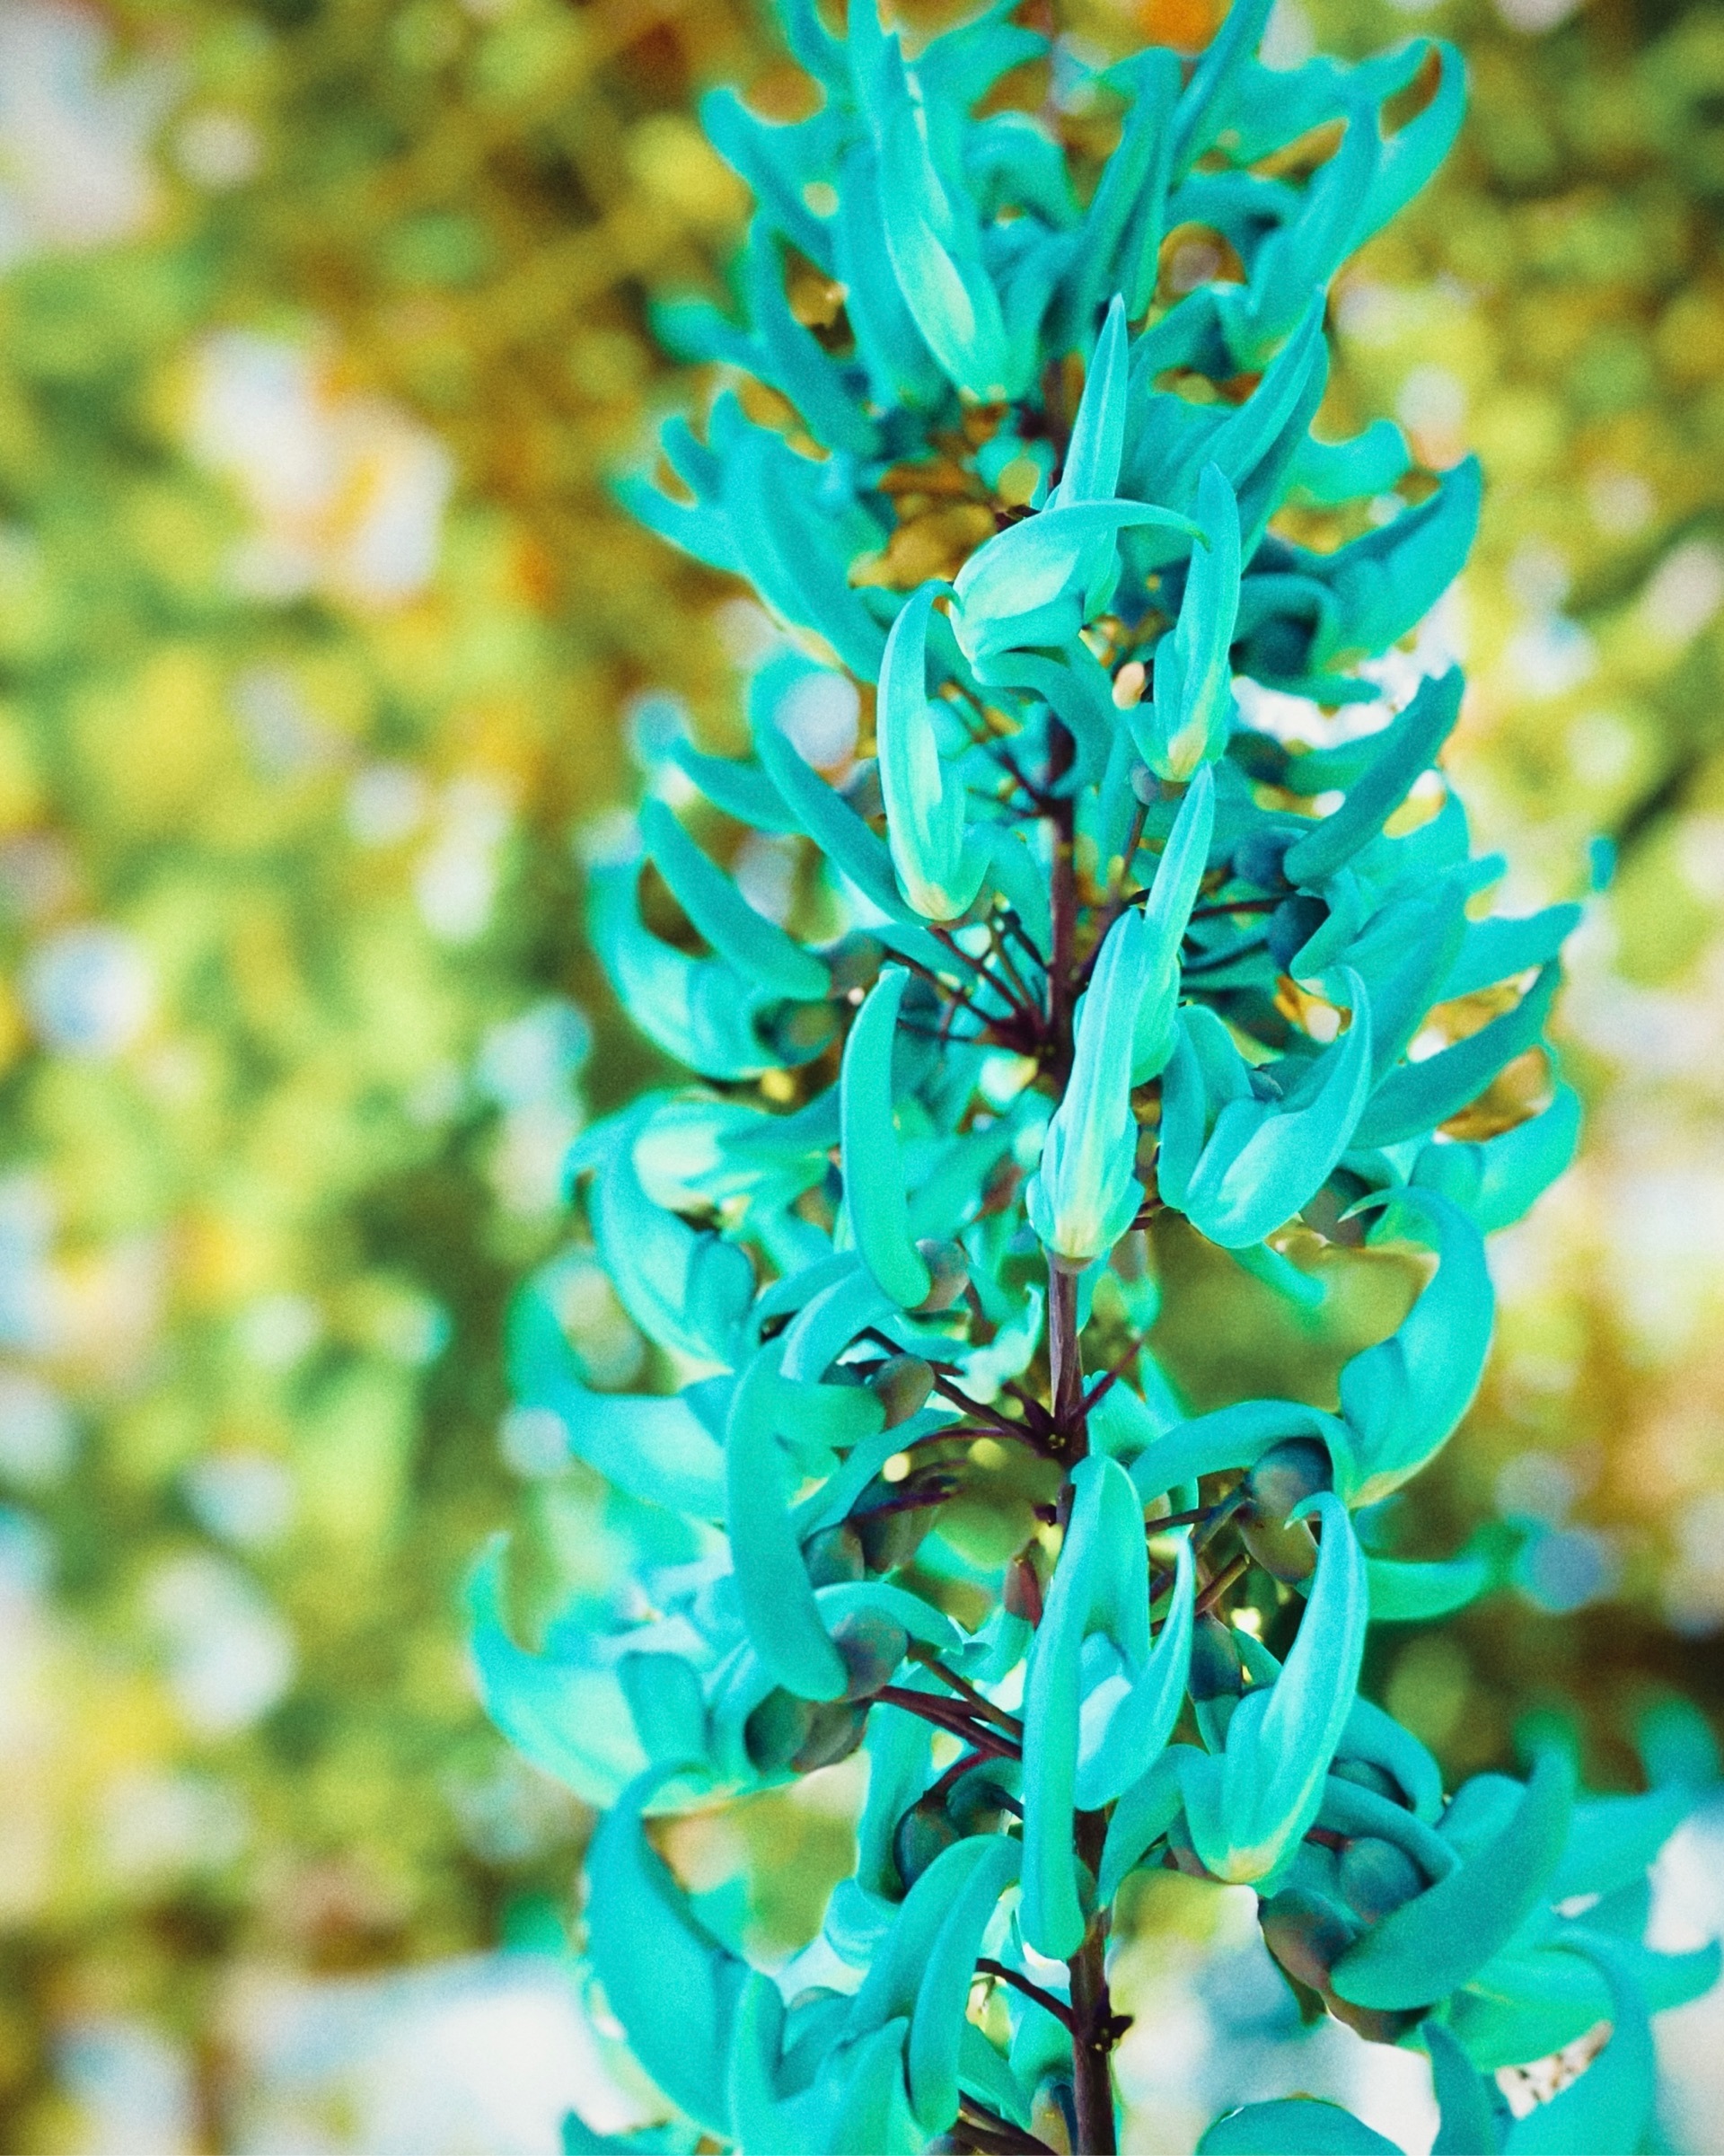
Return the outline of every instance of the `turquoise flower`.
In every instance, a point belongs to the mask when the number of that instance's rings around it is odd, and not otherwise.
[[[512,1630],[502,1545],[473,1575],[474,1665],[488,1712],[523,1753],[604,1811],[588,1860],[586,1965],[673,2119],[622,2146],[840,2152],[1117,2147],[1108,1943],[1116,1895],[1146,1865],[1254,1889],[1266,1943],[1308,2006],[1429,2055],[1446,2150],[1636,2150],[1652,2113],[1649,2015],[1713,1981],[1717,1949],[1672,1958],[1646,1947],[1647,1871],[1710,1768],[1623,1797],[1579,1796],[1566,1759],[1446,1790],[1436,1760],[1364,1691],[1371,1624],[1433,1623],[1500,1584],[1509,1553],[1488,1529],[1447,1556],[1395,1554],[1357,1516],[1413,1481],[1462,1421],[1486,1366],[1494,1308],[1483,1239],[1533,1205],[1573,1153],[1579,1113],[1544,1035],[1577,908],[1475,919],[1501,862],[1478,859],[1443,754],[1462,706],[1458,672],[1424,681],[1380,722],[1327,726],[1323,711],[1382,704],[1385,655],[1443,594],[1468,550],[1481,503],[1477,464],[1418,472],[1395,426],[1319,440],[1329,280],[1429,176],[1459,125],[1460,64],[1425,40],[1357,66],[1258,63],[1269,0],[1239,0],[1195,66],[1151,50],[1103,72],[1061,44],[1058,79],[1118,128],[1098,172],[1015,93],[1051,42],[998,9],[918,43],[860,6],[837,36],[808,0],[785,0],[785,35],[810,84],[805,119],[775,124],[721,91],[703,106],[708,135],[757,201],[734,286],[745,319],[672,298],[657,318],[676,349],[752,378],[663,436],[674,489],[624,482],[644,520],[706,565],[748,581],[781,633],[746,684],[747,755],[675,747],[676,793],[643,807],[638,849],[592,873],[588,920],[597,957],[646,1039],[685,1072],[584,1132],[567,1170],[592,1253],[553,1260],[516,1298],[508,1365],[516,1405],[605,1489],[576,1579],[531,1647]],[[1419,1276],[1399,1324],[1346,1360],[1327,1404],[1236,1386],[1197,1413],[1159,1362],[1157,1245],[1216,1245],[1309,1324],[1363,1242]],[[718,1900],[690,1896],[649,1838],[648,1819],[747,1797],[862,1753],[854,1868],[793,1970],[755,1967]],[[1343,2109],[1290,2095],[1216,2121],[1206,2152],[1388,2150]],[[1571,2088],[1509,2122],[1488,2078],[1605,2022],[1611,2040]],[[595,1258],[640,1346],[637,1390],[614,1390],[566,1289]],[[1180,293],[1161,278],[1164,238],[1192,224],[1226,235],[1238,275]],[[811,761],[805,712],[826,683],[862,715],[851,766]],[[735,853],[738,826],[768,836],[796,873],[771,919]],[[1289,502],[1341,510],[1359,536],[1320,554],[1288,535]],[[1265,731],[1244,683],[1311,702],[1308,747]],[[1525,1117],[1484,1096],[1513,1062],[1550,1077]],[[811,330],[791,290],[812,268],[835,311]],[[1226,1372],[1225,1314],[1202,1360]],[[612,2145],[573,2120],[570,2150]]]

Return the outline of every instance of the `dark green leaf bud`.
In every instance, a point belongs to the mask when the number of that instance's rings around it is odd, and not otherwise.
[[[774,1689],[751,1711],[743,1725],[743,1742],[750,1761],[761,1774],[773,1774],[787,1770],[808,1735],[814,1710],[813,1704],[783,1689]]]
[[[892,1429],[910,1420],[925,1406],[933,1390],[935,1374],[930,1365],[919,1357],[905,1354],[892,1357],[873,1372],[866,1381],[867,1387],[881,1402],[885,1412],[885,1428]]]
[[[892,1681],[907,1651],[908,1637],[902,1626],[879,1612],[865,1609],[842,1615],[831,1628],[831,1637],[849,1676],[844,1697],[849,1701],[869,1700]]]
[[[1423,2011],[1397,2011],[1360,2007],[1331,1992],[1324,1994],[1324,2004],[1333,2017],[1350,2028],[1366,2042],[1388,2045],[1396,2044],[1423,2019]]]
[[[1289,1974],[1315,1991],[1327,1994],[1333,1966],[1361,1933],[1363,1927],[1332,1902],[1298,1888],[1289,1888],[1263,1904],[1259,1914],[1264,1940],[1273,1957]]]
[[[838,1763],[854,1753],[860,1746],[866,1729],[867,1703],[841,1701],[817,1703],[813,1709],[807,1734],[788,1764],[799,1774]]]
[[[963,1837],[961,1828],[953,1821],[943,1804],[923,1798],[901,1817],[893,1831],[893,1850],[894,1861],[906,1888],[910,1888],[944,1850]]]
[[[1405,1809],[1413,1808],[1405,1792],[1393,1776],[1375,1763],[1358,1758],[1336,1757],[1330,1769],[1331,1775],[1384,1797]]]
[[[1351,1842],[1340,1855],[1339,1881],[1341,1894],[1353,1912],[1368,1923],[1376,1922],[1423,1890],[1427,1883],[1410,1854],[1392,1843],[1373,1836],[1364,1836]]]
[[[1236,877],[1262,890],[1271,891],[1285,887],[1284,858],[1299,832],[1290,828],[1251,831],[1234,850],[1233,866]]]
[[[811,1584],[815,1588],[861,1581],[867,1575],[861,1539],[855,1527],[847,1520],[814,1535],[804,1546],[804,1556]]]
[[[884,963],[885,950],[876,938],[858,930],[847,935],[825,955],[830,967],[835,992],[843,996],[854,990],[866,990],[873,984]]]
[[[1241,1525],[1241,1538],[1253,1559],[1277,1580],[1292,1585],[1309,1579],[1316,1567],[1316,1543],[1308,1525],[1303,1521],[1261,1525],[1247,1518]]]
[[[1312,1494],[1333,1488],[1333,1471],[1326,1448],[1316,1439],[1300,1438],[1285,1440],[1262,1456],[1246,1479],[1251,1506],[1249,1517],[1255,1524],[1280,1526],[1297,1504]]]
[[[930,1274],[933,1285],[929,1296],[919,1307],[925,1314],[948,1309],[963,1298],[969,1285],[968,1262],[962,1246],[953,1240],[936,1238],[919,1238],[915,1247]]]
[[[1035,1544],[1015,1556],[1007,1569],[1002,1597],[1007,1615],[1026,1620],[1034,1627],[1041,1623],[1044,1599],[1042,1581],[1035,1562]]]
[[[761,1029],[775,1052],[789,1062],[800,1063],[810,1060],[831,1040],[837,1028],[832,1007],[829,1003],[788,1001],[776,1006]]]
[[[1342,1217],[1359,1198],[1366,1194],[1368,1187],[1362,1179],[1338,1168],[1302,1210],[1300,1219],[1328,1242],[1350,1247],[1362,1247],[1371,1223],[1371,1216]]]
[[[752,1710],[744,1722],[743,1741],[750,1761],[763,1776],[791,1771],[801,1773],[840,1761],[858,1748],[866,1725],[866,1703],[841,1700],[829,1703],[807,1702],[781,1688],[771,1693]]]
[[[1146,806],[1152,806],[1164,797],[1162,782],[1146,764],[1140,762],[1133,764],[1130,774],[1130,782],[1132,792],[1137,800]]]
[[[858,1534],[868,1571],[880,1575],[909,1562],[933,1523],[933,1507],[912,1509],[895,1509],[853,1515],[853,1523]]]
[[[1004,1802],[1001,1786],[991,1769],[984,1765],[963,1776],[946,1796],[946,1806],[949,1814],[963,1834],[993,1830],[1000,1814],[1008,1808]]]
[[[865,820],[872,820],[884,814],[885,807],[877,760],[871,758],[859,761],[840,790],[850,808]]]
[[[1240,1697],[1244,1689],[1242,1663],[1231,1627],[1212,1615],[1207,1614],[1195,1620],[1188,1687],[1193,1702]]]
[[[1270,917],[1266,929],[1268,952],[1279,969],[1287,972],[1297,954],[1324,923],[1329,911],[1319,899],[1300,893],[1284,902]]]

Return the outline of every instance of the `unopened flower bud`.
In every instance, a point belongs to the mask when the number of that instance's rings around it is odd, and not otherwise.
[[[1241,1695],[1244,1689],[1243,1666],[1231,1627],[1208,1613],[1195,1620],[1188,1687],[1194,1703]]]
[[[762,1775],[785,1772],[809,1734],[814,1705],[785,1690],[777,1688],[751,1711],[743,1725],[743,1742],[750,1761]]]
[[[885,957],[884,946],[875,938],[859,930],[850,933],[824,955],[831,969],[834,990],[840,995],[870,987],[878,975]]]
[[[1411,1855],[1394,1844],[1373,1835],[1353,1840],[1341,1854],[1338,1877],[1341,1894],[1353,1912],[1368,1923],[1375,1923],[1423,1891],[1427,1882]]]
[[[849,1679],[844,1697],[850,1701],[871,1699],[891,1682],[908,1650],[908,1637],[902,1626],[879,1612],[865,1609],[846,1614],[831,1628],[832,1640],[845,1666]]]
[[[1248,1518],[1241,1524],[1241,1538],[1253,1559],[1278,1580],[1293,1585],[1309,1579],[1315,1569],[1317,1545],[1306,1521],[1259,1524]]]
[[[851,809],[866,822],[886,813],[877,759],[869,758],[859,762],[839,790]]]
[[[1007,1569],[1003,1590],[1003,1603],[1008,1615],[1025,1619],[1033,1626],[1040,1624],[1043,1606],[1042,1583],[1034,1558],[1033,1546],[1014,1558]]]
[[[934,1313],[948,1309],[964,1295],[970,1282],[968,1263],[962,1246],[954,1241],[938,1238],[919,1238],[915,1245],[930,1275],[933,1286],[927,1299],[919,1307],[922,1313]]]
[[[860,1536],[849,1521],[843,1521],[817,1534],[804,1545],[804,1558],[811,1583],[814,1588],[858,1582],[866,1578],[866,1569]]]
[[[937,1506],[905,1501],[915,1493],[908,1485],[884,1486],[884,1499],[875,1498],[873,1509],[867,1508],[867,1492],[850,1517],[860,1539],[868,1571],[878,1575],[908,1562],[933,1524]]]
[[[1250,831],[1235,849],[1233,859],[1234,875],[1240,880],[1263,890],[1285,888],[1283,859],[1300,832],[1291,826],[1286,828]]]
[[[1264,1940],[1272,1955],[1288,1974],[1314,1991],[1327,1993],[1333,1965],[1360,1934],[1362,1927],[1329,1902],[1296,1888],[1282,1891],[1262,1905],[1259,1914]]]
[[[789,1763],[796,1773],[809,1773],[848,1758],[860,1747],[866,1729],[867,1708],[866,1702],[853,1703],[844,1700],[815,1703],[806,1737]]]
[[[1358,1758],[1338,1756],[1331,1765],[1330,1773],[1335,1778],[1384,1797],[1405,1809],[1414,1808],[1406,1793],[1388,1772],[1372,1762]]]
[[[924,1407],[932,1392],[935,1374],[930,1365],[919,1357],[902,1353],[886,1360],[867,1379],[867,1389],[879,1399],[885,1412],[885,1428],[892,1429],[910,1420]]]
[[[1280,1526],[1294,1509],[1308,1496],[1333,1488],[1333,1471],[1327,1450],[1317,1439],[1301,1438],[1288,1439],[1271,1448],[1257,1463],[1247,1478],[1252,1519],[1258,1524]]]
[[[893,1835],[893,1859],[906,1889],[914,1885],[915,1881],[944,1851],[963,1837],[960,1829],[941,1804],[924,1797],[901,1817]]]

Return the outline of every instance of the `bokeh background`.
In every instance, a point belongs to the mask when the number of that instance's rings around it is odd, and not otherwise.
[[[747,207],[691,118],[699,90],[725,79],[788,111],[798,92],[752,0],[0,0],[0,2147],[9,2152],[341,2151],[552,2156],[567,2105],[612,2125],[642,2100],[571,1972],[583,1808],[508,1753],[476,1709],[462,1649],[462,1576],[500,1527],[576,1571],[603,1530],[601,1496],[506,1401],[499,1330],[511,1284],[565,1251],[564,1307],[597,1382],[627,1383],[643,1352],[559,1209],[559,1164],[572,1134],[650,1076],[581,946],[580,880],[670,732],[735,743],[737,676],[766,627],[743,594],[630,526],[606,483],[646,453],[653,418],[706,387],[655,352],[652,298],[716,283]],[[1441,1632],[1400,1627],[1377,1647],[1371,1681],[1457,1773],[1503,1763],[1561,1716],[1599,1786],[1632,1786],[1634,1715],[1662,1689],[1724,1703],[1724,18],[1684,0],[1279,0],[1271,56],[1363,52],[1419,31],[1455,37],[1472,69],[1472,119],[1444,177],[1341,280],[1334,419],[1394,412],[1430,463],[1480,451],[1491,482],[1481,545],[1442,621],[1473,676],[1456,762],[1480,831],[1510,854],[1509,909],[1583,893],[1614,849],[1615,876],[1578,937],[1559,1034],[1591,1113],[1583,1162],[1495,1252],[1504,1316],[1487,1392],[1417,1501],[1433,1550],[1497,1516],[1522,1529],[1514,1585]],[[1142,2150],[1187,2150],[1213,2103],[1216,2031],[1269,2059],[1287,2033],[1230,1902],[1168,1891],[1142,1923],[1126,2076]],[[690,1831],[678,1854],[700,1885],[743,1894],[763,1952],[799,1944],[846,1847],[845,1784],[808,1789]],[[1724,2025],[1703,2005],[1667,2027],[1673,2143],[1714,2147]],[[1072,0],[1059,23],[1091,49],[1206,41],[1213,0]],[[1724,1839],[1702,1826],[1666,1869],[1670,1923],[1724,1919]],[[1322,2081],[1419,2129],[1419,2090],[1344,2048],[1272,2090]]]

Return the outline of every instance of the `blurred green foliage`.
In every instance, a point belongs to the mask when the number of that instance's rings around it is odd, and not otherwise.
[[[498,1326],[510,1284],[563,1240],[556,1162],[587,1100],[609,1106],[648,1071],[581,952],[575,833],[629,796],[629,730],[691,720],[715,744],[735,728],[731,658],[752,628],[726,584],[675,559],[611,504],[607,473],[638,454],[667,384],[644,321],[648,296],[716,280],[745,203],[690,117],[696,92],[725,77],[782,103],[786,71],[728,0],[135,2],[57,98],[86,107],[92,193],[122,119],[139,145],[130,200],[104,224],[33,195],[22,92],[0,114],[18,236],[0,294],[0,1545],[10,1639],[0,1714],[0,2146],[81,2146],[88,2126],[54,2064],[57,2036],[92,2015],[137,2015],[191,2047],[201,2142],[231,2146],[235,2081],[218,2014],[237,1970],[393,1967],[530,1935],[565,1901],[585,1823],[577,1805],[508,1761],[470,1698],[458,1582],[485,1533],[527,1508],[547,1548],[578,1553],[592,1493],[508,1472]],[[1524,1584],[1445,1636],[1393,1641],[1377,1682],[1458,1773],[1510,1754],[1524,1718],[1561,1696],[1588,1710],[1595,1779],[1609,1780],[1632,1694],[1652,1680],[1716,1694],[1705,1634],[1724,1620],[1723,1380],[1707,1346],[1724,1306],[1719,1017],[1724,987],[1724,38],[1711,10],[1629,0],[1438,0],[1415,23],[1457,39],[1473,70],[1473,119],[1448,172],[1345,280],[1332,435],[1393,409],[1433,463],[1477,447],[1491,480],[1482,541],[1452,611],[1474,685],[1457,751],[1484,835],[1508,846],[1524,903],[1582,889],[1595,838],[1615,842],[1618,879],[1585,935],[1564,1023],[1595,1120],[1582,1167],[1507,1245],[1497,1375],[1424,1497],[1435,1549],[1492,1509],[1535,1523]],[[842,1821],[772,1799],[740,1831],[784,1858],[759,1922],[787,1944],[802,1932],[795,1867],[837,1869]],[[1208,0],[1080,0],[1065,20],[1095,43],[1202,43]],[[1351,55],[1415,25],[1381,0],[1302,0],[1278,34]],[[716,1882],[739,1858],[734,1829],[691,1826],[677,1855]],[[626,1365],[628,1332],[594,1289],[585,1319]]]

